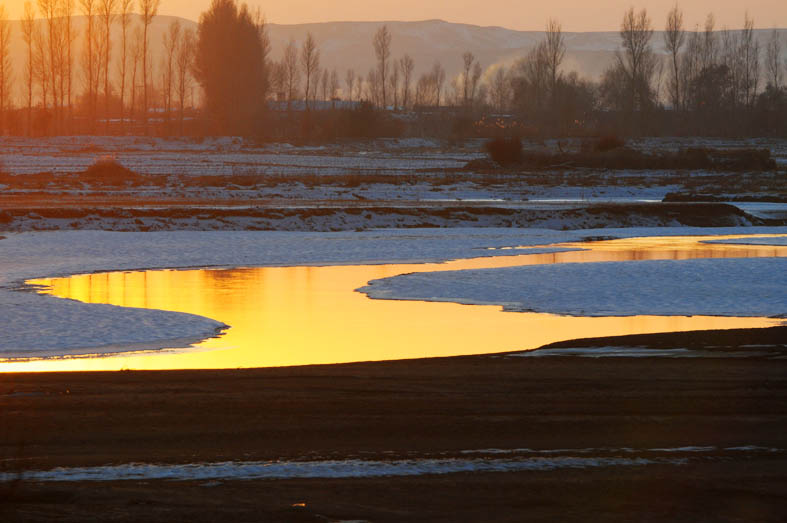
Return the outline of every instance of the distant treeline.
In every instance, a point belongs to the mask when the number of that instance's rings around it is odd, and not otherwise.
[[[409,55],[394,56],[395,35],[383,24],[368,44],[377,64],[365,74],[350,67],[342,72],[321,67],[321,48],[310,33],[299,46],[291,40],[280,57],[273,57],[263,15],[234,0],[215,0],[200,19],[198,31],[185,30],[174,20],[163,37],[164,55],[156,64],[150,53],[149,28],[162,0],[39,0],[34,4],[27,0],[21,25],[27,60],[13,64],[10,51],[11,24],[0,5],[0,134],[34,135],[69,134],[245,135],[268,139],[309,139],[411,135],[451,137],[485,136],[606,135],[676,135],[787,136],[787,89],[783,81],[787,67],[785,44],[775,29],[764,45],[754,37],[754,22],[746,15],[742,30],[717,30],[710,14],[702,27],[687,30],[678,5],[668,15],[663,36],[666,57],[655,52],[653,23],[645,9],[625,11],[620,28],[621,48],[599,82],[585,79],[565,68],[566,45],[559,21],[549,20],[542,42],[514,64],[484,69],[471,50],[456,54],[462,72],[450,79],[439,61],[415,79],[415,62]],[[72,21],[77,14],[85,17],[79,50],[74,44],[78,34]],[[120,39],[110,37],[117,26]]]

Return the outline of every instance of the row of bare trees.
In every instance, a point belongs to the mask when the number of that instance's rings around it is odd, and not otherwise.
[[[192,66],[196,37],[193,30],[182,30],[178,21],[174,22],[164,37],[165,56],[159,69],[162,73],[160,82],[156,80],[150,42],[150,28],[158,12],[161,0],[35,0],[25,0],[20,26],[25,50],[24,62],[15,76],[10,47],[12,26],[0,4],[0,133],[6,130],[6,116],[12,100],[11,86],[14,79],[19,78],[24,86],[22,100],[25,116],[19,127],[26,133],[110,132],[110,124],[125,130],[129,118],[135,118],[146,133],[154,84],[163,99],[168,123],[176,95],[182,124],[186,98],[192,87]]]
[[[113,132],[133,121],[147,132],[152,96],[168,132],[175,132],[172,120],[177,114],[182,134],[188,97],[194,106],[194,79],[199,80],[205,113],[226,129],[263,112],[271,96],[286,102],[289,109],[297,101],[312,109],[317,101],[365,101],[377,107],[394,110],[446,106],[479,112],[514,113],[540,126],[558,131],[581,124],[602,110],[647,119],[652,112],[666,108],[672,112],[710,115],[752,110],[763,103],[764,93],[781,104],[784,63],[779,33],[774,31],[763,50],[754,33],[754,21],[746,15],[743,31],[716,30],[713,15],[708,15],[703,28],[687,30],[677,4],[668,15],[663,36],[667,57],[654,51],[653,24],[646,10],[627,9],[620,26],[621,48],[598,84],[565,70],[566,45],[560,22],[549,20],[542,40],[528,54],[509,67],[496,64],[485,70],[470,50],[460,55],[461,72],[450,79],[439,61],[414,79],[415,61],[408,55],[394,57],[394,36],[386,24],[380,27],[370,42],[377,63],[364,75],[349,68],[342,84],[337,71],[321,67],[321,49],[310,32],[299,46],[291,39],[277,62],[269,59],[270,44],[263,16],[232,0],[215,0],[201,19],[198,34],[173,21],[163,36],[163,54],[156,68],[150,49],[150,29],[161,0],[35,0],[26,0],[21,24],[26,53],[23,75],[27,133],[37,128],[36,114],[50,133],[74,132],[76,121],[81,132]],[[11,26],[0,5],[0,129],[5,129],[5,115],[11,104],[14,71],[10,56]],[[74,48],[81,37],[81,49]]]

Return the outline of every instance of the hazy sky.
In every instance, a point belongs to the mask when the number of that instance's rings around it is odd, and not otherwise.
[[[529,0],[269,0],[248,0],[249,5],[262,7],[270,22],[286,24],[311,22],[340,21],[421,20],[438,18],[449,21],[483,25],[494,25],[523,30],[541,30],[549,17],[554,17],[561,21],[565,31],[584,31],[617,30],[622,13],[630,6],[647,8],[657,29],[663,26],[666,13],[676,0],[650,0],[637,2],[630,0],[552,0],[548,2]],[[685,14],[685,21],[689,27],[702,22],[708,12],[714,12],[719,26],[739,27],[747,10],[754,18],[757,28],[787,27],[787,0],[685,0],[679,3]],[[195,20],[210,4],[210,0],[162,0],[160,13],[177,15]],[[24,0],[4,0],[10,15],[15,18],[21,14]]]

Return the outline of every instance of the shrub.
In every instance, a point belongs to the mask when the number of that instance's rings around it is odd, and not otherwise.
[[[488,141],[485,145],[485,149],[492,160],[501,165],[508,165],[521,163],[523,158],[523,152],[521,140],[517,137],[513,138],[499,138]]]
[[[612,150],[621,148],[625,146],[625,141],[614,135],[607,135],[599,138],[595,143],[594,150],[598,152],[606,152]]]
[[[112,186],[134,184],[139,183],[144,177],[137,174],[118,163],[113,157],[106,156],[100,158],[84,172],[77,175],[80,181],[91,184],[100,184]]]

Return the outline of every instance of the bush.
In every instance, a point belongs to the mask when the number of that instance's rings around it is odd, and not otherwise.
[[[492,160],[501,165],[508,165],[521,163],[523,158],[523,151],[521,139],[517,138],[499,138],[488,141],[485,145],[485,149]]]
[[[612,150],[621,148],[625,146],[625,141],[614,135],[607,135],[599,138],[595,143],[594,150],[598,152],[606,152]]]
[[[91,184],[95,184],[115,186],[122,185],[137,184],[141,182],[144,178],[123,166],[112,157],[106,156],[99,159],[85,171],[77,176],[79,181]]]

